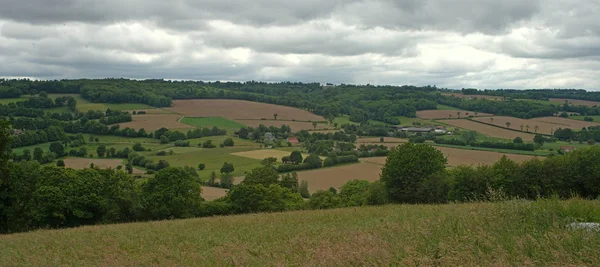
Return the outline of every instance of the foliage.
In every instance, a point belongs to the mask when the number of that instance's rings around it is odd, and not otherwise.
[[[260,212],[272,212],[294,210],[299,209],[303,206],[304,202],[300,195],[288,189],[276,184],[271,184],[267,186],[260,184],[246,184],[244,183],[233,187],[228,193],[226,197],[231,203],[235,212],[237,213]]]
[[[144,184],[141,189],[141,196],[144,207],[149,217],[155,219],[178,218],[187,218],[195,216],[198,212],[199,205],[202,200],[200,195],[201,189],[201,185],[198,179],[182,168],[169,167],[159,171]]]
[[[224,162],[220,170],[220,173],[224,173],[229,174],[233,173],[235,170],[233,163]]]
[[[339,195],[341,199],[344,206],[362,206],[367,205],[367,200],[369,191],[370,183],[364,180],[351,180],[342,186]]]
[[[271,166],[264,166],[262,167],[253,169],[251,172],[246,175],[242,183],[251,185],[260,184],[266,187],[272,184],[277,184],[279,177],[278,172]]]

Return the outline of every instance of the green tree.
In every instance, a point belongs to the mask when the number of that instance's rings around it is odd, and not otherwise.
[[[160,138],[160,143],[162,144],[166,144],[170,142],[170,141],[166,135],[162,135]]]
[[[155,219],[178,218],[187,218],[195,216],[197,212],[202,199],[200,195],[201,191],[201,185],[198,179],[191,175],[182,168],[169,167],[158,172],[152,177],[148,178],[148,181],[142,185],[142,190],[141,195],[146,211],[150,217]]]
[[[224,163],[220,170],[221,173],[225,173],[230,174],[234,172],[235,170],[233,163],[224,162]]]
[[[293,191],[294,192],[299,192],[299,186],[298,177],[296,172],[291,172],[293,173],[288,173],[284,174],[281,178],[281,180],[279,183],[282,187],[287,188]]]
[[[106,146],[107,145],[102,144],[98,146],[96,151],[99,158],[100,157],[104,157],[107,149]]]
[[[312,124],[314,129],[316,129],[316,128],[318,124],[317,122],[313,121]]]
[[[125,168],[128,174],[132,174],[133,172],[133,164],[129,162],[125,165]]]
[[[383,182],[382,182],[378,180],[378,181],[373,182],[369,187],[369,189],[367,195],[367,204],[370,205],[381,205],[389,203],[389,199],[387,190]]]
[[[43,151],[40,147],[36,147],[35,149],[34,147],[33,158],[33,159],[41,163],[42,163],[43,157]]]
[[[234,180],[233,175],[229,173],[221,173],[220,181],[219,185],[223,188],[230,188],[233,186]]]
[[[212,171],[210,175],[209,180],[208,179],[207,184],[211,186],[215,186],[216,185],[216,181],[217,175],[215,171]]]
[[[206,166],[205,164],[201,163],[199,164],[198,165],[198,169],[200,170],[204,170]]]
[[[298,164],[302,163],[303,158],[301,152],[299,151],[292,151],[290,155],[290,162],[292,162],[294,164]]]
[[[263,166],[258,168],[253,169],[250,173],[247,174],[242,182],[244,184],[260,184],[266,187],[272,184],[277,184],[278,182],[279,176],[277,172],[273,167],[269,166]]]
[[[516,137],[513,141],[513,143],[517,144],[521,144],[523,143],[523,139],[520,137]]]
[[[419,197],[416,192],[421,184],[430,176],[438,174],[444,171],[446,166],[447,160],[440,151],[428,145],[420,144],[405,143],[393,149],[389,153],[381,174],[381,179],[385,184],[391,200],[397,202],[414,203],[418,201]]]
[[[457,116],[460,120],[461,116],[461,112],[457,112]]]
[[[234,140],[232,138],[228,138],[223,141],[223,145],[227,147],[233,147],[234,145]]]
[[[310,196],[309,190],[308,187],[308,183],[306,180],[302,180],[299,185],[298,190],[298,191],[303,198],[309,198]]]
[[[264,158],[261,162],[262,165],[267,166],[272,166],[277,162],[277,158],[271,157],[267,157],[269,158]]]
[[[323,162],[319,156],[320,155],[314,154],[310,154],[304,161],[304,163],[308,164],[311,168],[321,168],[323,164]]]
[[[227,193],[227,197],[231,202],[236,213],[272,212],[294,210],[302,208],[304,204],[302,197],[297,193],[276,184],[265,186],[261,184],[241,184],[234,187]]]
[[[367,205],[367,199],[369,191],[370,183],[364,180],[351,180],[342,186],[339,195],[341,199],[344,206],[360,206]]]
[[[506,128],[510,128],[511,124],[510,122],[507,122],[504,124],[508,127]]]
[[[59,157],[65,156],[64,147],[60,142],[54,142],[50,144],[50,146],[49,150],[54,153]]]
[[[383,143],[384,143],[385,139],[384,141],[384,137],[380,137],[380,142]]]
[[[461,135],[461,139],[467,143],[468,144],[469,144],[473,143],[477,141],[477,132],[475,131],[463,131]]]
[[[141,143],[135,143],[132,148],[134,151],[138,151],[138,152],[142,151],[146,151],[145,150],[142,145]]]
[[[540,134],[536,134],[533,140],[534,142],[535,143],[541,145],[539,146],[543,146],[544,142],[545,142],[545,138],[541,135]]]
[[[343,206],[340,196],[331,190],[321,190],[316,192],[311,196],[309,201],[309,205],[311,209],[327,209],[338,208]]]
[[[274,119],[277,120],[278,114],[276,113],[274,114],[273,115]]]
[[[64,160],[60,159],[59,159],[56,164],[57,167],[65,167],[65,163]]]

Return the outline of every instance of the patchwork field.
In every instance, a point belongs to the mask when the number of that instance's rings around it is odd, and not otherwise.
[[[442,93],[442,95],[447,96],[453,96],[459,98],[478,99],[485,99],[492,100],[503,101],[503,97],[498,96],[478,95],[465,95],[461,93]]]
[[[363,163],[347,165],[338,167],[324,168],[313,170],[298,172],[298,179],[308,181],[309,191],[313,193],[319,190],[325,190],[331,187],[339,188],[349,181],[356,179],[372,181],[378,180],[380,176],[382,166],[381,165],[364,162]]]
[[[202,189],[201,195],[205,200],[209,201],[217,199],[225,196],[228,190],[227,189],[212,187],[206,186],[202,186],[201,191]]]
[[[492,114],[483,113],[479,113],[475,114],[475,112],[460,110],[425,110],[421,111],[417,111],[416,115],[417,115],[418,118],[427,119],[441,119],[458,118],[458,112],[460,112],[460,116],[461,118],[465,118],[469,116],[474,116],[478,117],[487,116],[492,116]]]
[[[124,169],[124,164],[122,159],[105,159],[83,158],[64,158],[65,167],[75,169],[80,169],[89,168],[92,162],[96,167],[103,169],[110,168],[115,169],[119,166],[123,166]],[[134,168],[133,174],[143,174],[144,171]]]
[[[287,156],[288,156],[292,153],[290,151],[286,151],[274,149],[259,149],[261,150],[256,150],[240,152],[232,153],[230,154],[237,156],[243,157],[260,160],[265,159],[263,158],[273,157],[277,158],[279,162],[281,162],[281,158]],[[302,154],[304,159],[310,155],[306,154]],[[298,149],[293,149],[296,150]]]
[[[584,116],[572,116],[568,118],[556,117],[548,117],[534,118],[530,120],[554,124],[556,130],[556,127],[565,128],[570,128],[575,130],[579,130],[585,127],[596,126],[600,125],[600,116],[596,117],[595,122],[591,122],[583,121]]]
[[[229,119],[272,119],[274,114],[278,114],[278,119],[286,120],[309,121],[326,121],[323,117],[311,113],[305,110],[291,107],[240,100],[231,100],[219,99],[215,100],[203,99],[201,100],[177,100],[173,101],[173,107],[165,109],[167,110],[191,117],[211,117],[220,116]]]
[[[524,140],[529,141],[533,140],[535,135],[531,134],[525,133],[504,129],[464,119],[460,120],[447,120],[443,122],[445,123],[457,127],[469,130],[473,130],[486,135],[493,137],[508,139],[513,139],[520,136]]]
[[[550,134],[559,127],[559,125],[537,120],[529,120],[511,117],[501,116],[494,116],[496,117],[482,118],[473,118],[475,120],[496,125],[503,128],[508,128],[512,129],[544,134]],[[507,122],[511,124],[509,128],[506,124]],[[565,128],[564,124],[561,128]],[[536,131],[536,125],[538,128]],[[523,128],[520,127],[523,126]]]
[[[593,107],[596,106],[600,106],[600,102],[591,101],[583,100],[570,99],[558,98],[550,98],[549,100],[556,103],[563,104],[566,102],[564,101],[568,101],[569,105],[581,105]]]
[[[145,114],[139,115],[132,116],[133,121],[119,124],[122,129],[127,127],[138,130],[143,128],[147,131],[153,131],[159,129],[163,127],[170,129],[184,129],[193,128],[192,126],[182,123],[178,121],[181,117],[181,115],[175,114]]]
[[[138,110],[155,109],[150,106],[145,104],[135,103],[125,103],[121,104],[105,103],[93,103],[83,98],[82,98],[80,94],[48,94],[49,97],[54,98],[61,96],[70,96],[74,98],[77,102],[77,109],[82,112],[86,112],[89,110],[101,110],[103,111],[109,108],[112,110]]]
[[[312,123],[310,122],[286,121],[278,120],[236,120],[236,122],[248,126],[255,128],[262,124],[263,125],[269,127],[271,126],[280,127],[283,125],[287,125],[291,128],[292,132],[295,132],[303,130],[311,130],[315,129]],[[319,123],[315,128],[319,130],[328,129],[333,129],[334,127],[330,125],[326,124]]]
[[[439,150],[448,158],[448,165],[453,167],[461,165],[492,165],[504,155],[513,160],[519,162],[534,158],[534,156],[521,155],[500,153],[487,151],[482,151],[459,149],[443,147],[435,147]],[[384,165],[387,157],[374,157],[372,158],[364,158],[360,160],[362,161],[377,164]]]
[[[185,117],[180,120],[181,124],[182,123],[197,127],[204,128],[211,128],[215,126],[221,129],[226,129],[230,133],[239,129],[246,126],[242,124],[235,121],[229,120],[222,117]]]

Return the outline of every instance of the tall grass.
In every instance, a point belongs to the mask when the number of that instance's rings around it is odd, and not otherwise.
[[[569,230],[565,225],[574,221],[600,221],[600,201],[573,199],[566,201],[551,199],[534,201],[515,200],[499,202],[438,205],[398,205],[330,210],[263,214],[85,227],[75,229],[42,231],[0,236],[0,264],[8,266],[34,265],[38,266],[83,265],[138,266],[158,265],[163,266],[223,266],[227,265],[274,266],[371,266],[381,265],[422,266],[594,266],[600,262],[600,233]]]

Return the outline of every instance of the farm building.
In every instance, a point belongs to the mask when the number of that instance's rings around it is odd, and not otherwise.
[[[291,138],[287,138],[287,142],[291,143],[293,145],[299,144],[299,140],[295,137],[289,137]]]
[[[400,131],[412,133],[427,133],[434,132],[434,130],[433,128],[425,127],[398,127],[397,130]]]
[[[573,152],[571,151],[575,150],[575,147],[571,146],[560,146],[560,149],[564,151],[566,153]]]

